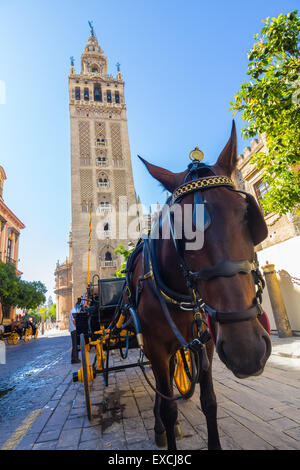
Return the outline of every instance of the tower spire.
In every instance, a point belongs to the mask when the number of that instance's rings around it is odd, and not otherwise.
[[[94,32],[94,28],[92,23],[93,23],[92,21],[88,21],[88,23],[90,27],[91,36],[93,37],[95,36]]]

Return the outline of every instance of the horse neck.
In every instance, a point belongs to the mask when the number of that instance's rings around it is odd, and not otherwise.
[[[163,239],[159,238],[156,242],[156,251],[157,269],[159,270],[160,276],[163,281],[168,287],[176,292],[184,294],[189,294],[188,288],[187,288],[183,272],[183,270],[180,266],[182,263],[182,259],[178,254],[175,248],[174,243],[171,238],[169,239]]]

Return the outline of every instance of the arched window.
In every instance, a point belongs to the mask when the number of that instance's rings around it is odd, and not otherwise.
[[[108,189],[109,185],[109,181],[107,176],[103,173],[101,173],[98,177],[97,182],[97,186],[100,187],[107,187]]]
[[[105,254],[105,261],[112,261],[112,255],[110,251],[107,251]]]
[[[75,90],[75,98],[76,100],[80,100],[80,87],[76,87]]]
[[[93,73],[97,73],[99,72],[99,68],[96,64],[92,64],[91,68],[91,72]]]
[[[109,223],[108,222],[104,224],[104,231],[109,231]]]
[[[102,95],[101,88],[100,84],[95,84],[94,87],[94,101],[100,101],[101,103],[102,99]]]
[[[105,156],[98,156],[96,159],[96,165],[99,166],[107,166],[108,162],[107,157]]]
[[[89,90],[88,88],[84,88],[84,100],[88,101],[89,99]]]

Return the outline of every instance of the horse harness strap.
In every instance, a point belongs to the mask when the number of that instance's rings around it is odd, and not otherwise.
[[[166,301],[184,310],[200,311],[214,320],[222,323],[231,322],[244,321],[262,314],[262,309],[260,304],[264,285],[264,281],[260,272],[256,254],[252,261],[246,260],[224,260],[212,266],[205,266],[195,272],[190,270],[180,252],[174,233],[172,218],[169,218],[170,221],[171,235],[176,251],[182,261],[181,268],[183,269],[186,285],[190,291],[190,295],[182,294],[173,291],[165,285],[160,276],[156,258],[155,239],[144,241],[143,255],[144,279],[151,278],[156,285],[160,295]],[[206,303],[200,296],[197,285],[197,281],[208,281],[217,277],[231,277],[240,273],[247,274],[252,273],[254,282],[257,287],[256,295],[253,304],[250,308],[240,311],[217,311]],[[234,185],[231,179],[225,176],[215,176],[199,178],[183,184],[176,189],[168,202],[169,206],[173,204],[180,198],[192,192],[196,195],[201,194],[201,190],[224,186],[231,190],[243,193],[250,197],[247,193],[235,190]],[[208,213],[204,230],[210,223],[210,217]],[[197,172],[197,168],[192,168],[191,172]],[[250,199],[251,208],[253,209],[253,201]],[[203,201],[202,196],[199,199]]]

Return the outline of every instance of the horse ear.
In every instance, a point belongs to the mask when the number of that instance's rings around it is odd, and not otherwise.
[[[232,124],[232,128],[230,137],[226,145],[219,156],[216,164],[224,170],[229,177],[235,168],[237,161],[237,141],[235,121],[233,120]]]
[[[171,192],[173,192],[178,186],[178,177],[182,173],[178,174],[174,173],[168,170],[155,165],[151,164],[144,159],[138,155],[140,159],[144,164],[151,175],[162,184],[165,189]]]

